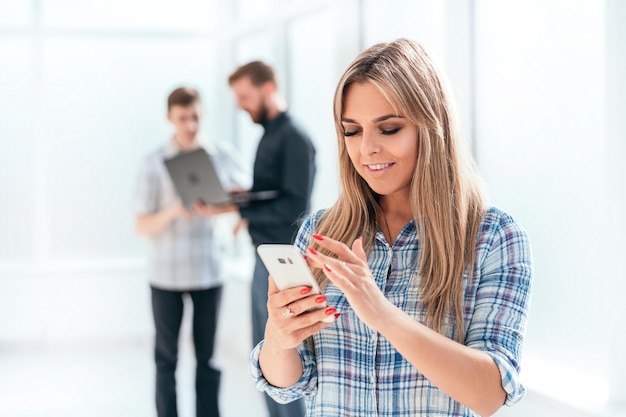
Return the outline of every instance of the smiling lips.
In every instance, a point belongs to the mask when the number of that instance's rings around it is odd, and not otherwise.
[[[369,170],[375,171],[379,171],[384,169],[392,165],[391,163],[383,163],[379,164],[366,164]]]

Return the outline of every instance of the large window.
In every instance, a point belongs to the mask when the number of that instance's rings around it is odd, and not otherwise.
[[[140,243],[133,233],[133,194],[139,166],[144,155],[169,139],[170,129],[165,119],[167,93],[183,83],[197,87],[210,104],[215,80],[215,16],[213,2],[208,0],[160,1],[109,1],[105,3],[64,0],[20,1],[2,1],[0,12],[0,108],[4,120],[0,128],[0,143],[3,149],[0,168],[3,203],[0,207],[0,269],[9,264],[46,266],[55,263],[77,263],[98,259],[111,261],[142,257]],[[214,116],[208,113],[206,127],[210,126]]]
[[[34,142],[34,133],[38,120],[37,101],[35,93],[33,43],[30,39],[14,36],[0,36],[0,92],[0,112],[4,115],[0,124],[0,146],[3,150],[0,159],[0,187],[2,198],[0,209],[0,261],[25,261],[33,257],[36,239],[33,233],[33,220],[35,216],[38,200],[34,193],[38,183],[35,178],[36,170],[36,162],[40,156]]]
[[[612,307],[607,297],[619,273],[606,255],[612,251],[608,238],[611,228],[609,178],[610,155],[607,151],[606,98],[603,86],[606,74],[606,57],[614,53],[605,49],[604,9],[598,2],[584,1],[573,7],[566,1],[504,3],[484,0],[479,2],[476,11],[476,114],[478,161],[493,202],[510,212],[528,231],[533,246],[535,269],[532,303],[525,354],[525,375],[530,387],[584,407],[595,408],[609,398],[609,370],[616,365],[609,358],[611,344],[609,327]],[[552,375],[560,375],[558,384],[553,382]]]

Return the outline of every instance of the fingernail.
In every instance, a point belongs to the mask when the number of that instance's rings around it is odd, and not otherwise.
[[[324,268],[329,272],[330,272],[332,271],[328,264],[324,264]]]
[[[304,254],[303,255],[303,256],[305,260],[308,259],[308,255]]]
[[[315,302],[317,303],[321,303],[325,301],[326,299],[326,297],[324,296],[317,296],[319,297],[315,298]]]
[[[334,315],[336,320],[337,319],[339,318],[341,314],[339,313],[337,313]]]
[[[308,287],[301,289],[300,292],[301,295],[305,295],[311,292],[311,288],[309,287]]]
[[[313,234],[312,237],[317,240],[321,241],[325,239],[324,238],[322,235],[317,234]]]
[[[330,315],[335,313],[336,312],[336,308],[331,307],[327,309],[326,308],[325,313],[326,315]]]
[[[308,250],[311,254],[315,255],[319,254],[318,253],[314,248],[310,247],[309,246]]]

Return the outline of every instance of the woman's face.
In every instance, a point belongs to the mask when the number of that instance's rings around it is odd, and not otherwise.
[[[417,162],[418,147],[417,128],[401,114],[397,114],[392,106],[378,90],[370,83],[350,85],[344,95],[343,113],[341,118],[345,142],[349,156],[356,170],[375,192],[384,196],[397,195],[408,199],[411,181]]]

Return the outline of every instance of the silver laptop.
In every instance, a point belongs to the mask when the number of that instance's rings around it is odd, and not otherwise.
[[[175,188],[185,207],[190,210],[197,201],[201,204],[219,205],[230,204],[245,205],[253,201],[273,199],[279,195],[277,190],[229,193],[224,189],[210,157],[202,147],[192,151],[180,153],[172,158],[163,159]]]

